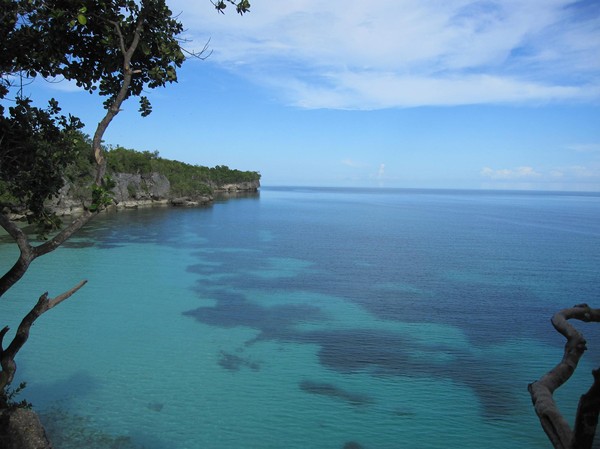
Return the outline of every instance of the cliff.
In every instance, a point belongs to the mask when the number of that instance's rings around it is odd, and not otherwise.
[[[170,181],[164,174],[154,172],[144,174],[116,173],[111,176],[116,185],[112,190],[116,208],[134,208],[146,206],[184,206],[188,207],[208,205],[213,202],[213,195],[209,193],[192,191],[182,195],[178,195],[173,191]],[[49,208],[59,215],[68,215],[76,213],[82,210],[82,202],[88,201],[89,189],[78,187],[74,182],[67,182],[61,190],[58,197],[50,201]],[[218,185],[212,182],[207,185],[211,192],[222,193],[257,192],[260,186],[260,180]]]

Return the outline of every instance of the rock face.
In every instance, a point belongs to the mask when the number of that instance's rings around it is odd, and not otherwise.
[[[13,410],[5,410],[0,413],[0,447],[4,449],[52,449],[52,445],[48,440],[44,429],[36,413],[31,410],[22,408],[18,408]]]
[[[140,174],[118,173],[112,176],[116,185],[113,190],[116,208],[135,208],[145,206],[167,205],[191,207],[209,205],[213,200],[212,196],[204,195],[196,197],[181,197],[175,198],[171,196],[171,185],[167,177],[159,173]],[[83,200],[89,204],[89,199],[84,196],[89,195],[89,191],[81,192],[71,183],[67,183],[61,190],[59,196],[50,202],[49,207],[60,216],[81,213]],[[242,192],[257,192],[260,186],[260,181],[256,181],[227,184],[222,186],[212,186],[215,192],[237,193]]]
[[[260,186],[260,182],[257,180],[255,181],[243,182],[239,183],[227,184],[220,186],[214,188],[214,190],[219,191],[227,191],[231,192],[232,191],[237,192],[235,191],[253,192],[257,191]]]
[[[212,197],[208,196],[202,196],[194,199],[189,197],[185,197],[173,198],[170,201],[170,205],[180,207],[189,207],[204,206],[210,204],[212,201]]]
[[[117,186],[112,190],[115,194],[115,201],[120,202],[134,200],[138,201],[142,200],[158,200],[168,198],[170,190],[170,182],[164,175],[157,173],[144,174],[144,175],[139,174],[117,173],[113,179]]]

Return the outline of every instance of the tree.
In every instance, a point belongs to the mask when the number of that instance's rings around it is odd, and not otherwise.
[[[586,322],[600,322],[600,309],[592,309],[586,304],[581,304],[558,312],[553,316],[551,321],[556,330],[567,338],[562,360],[538,381],[531,383],[528,387],[535,410],[540,420],[541,425],[555,449],[588,449],[592,448],[600,410],[600,368],[593,371],[593,383],[588,392],[581,396],[576,416],[573,430],[560,412],[553,398],[554,391],[566,382],[572,375],[577,367],[579,361],[587,347],[585,338],[567,320],[576,319]]]
[[[177,71],[186,57],[179,35],[184,31],[182,26],[162,0],[0,0],[0,100],[8,101],[9,93],[16,90],[14,105],[7,110],[0,103],[0,198],[12,200],[27,211],[30,222],[41,225],[45,234],[60,223],[44,208],[44,200],[57,194],[62,186],[66,167],[78,157],[76,141],[81,136],[77,131],[83,125],[76,117],[60,115],[59,104],[51,98],[47,109],[34,107],[31,100],[23,95],[22,85],[37,77],[57,77],[75,81],[82,89],[106,97],[104,104],[106,110],[95,131],[90,147],[95,166],[95,177],[89,201],[85,204],[83,213],[43,243],[35,245],[26,231],[19,227],[6,208],[0,214],[0,224],[17,244],[20,254],[13,266],[0,278],[0,297],[21,279],[33,261],[57,248],[111,202],[108,182],[105,176],[106,164],[102,141],[104,133],[121,108],[122,103],[131,97],[139,97],[141,116],[151,113],[151,104],[142,92],[177,81]],[[82,282],[52,299],[45,292],[21,322],[12,341],[5,345],[8,326],[0,330],[0,408],[6,405],[6,391],[16,372],[15,356],[27,340],[31,326],[38,317],[72,295],[87,282]],[[242,15],[250,6],[247,0],[239,2],[227,0]],[[222,12],[224,2],[216,2],[215,7]],[[202,56],[187,52],[188,56]]]

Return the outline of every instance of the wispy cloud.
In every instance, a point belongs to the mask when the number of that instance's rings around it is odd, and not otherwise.
[[[380,0],[376,4],[359,0],[346,0],[343,4],[318,0],[297,0],[293,2],[254,1],[252,13],[241,18],[232,13],[218,16],[204,1],[176,0],[171,7],[184,11],[181,18],[189,30],[189,36],[201,46],[211,36],[214,52],[210,60],[250,77],[253,81],[272,88],[283,101],[306,108],[370,109],[409,106],[562,101],[600,101],[600,8],[597,2],[579,2],[571,0],[479,0],[451,0],[444,2],[429,0]]]
[[[586,166],[580,165],[575,165],[551,168],[546,170],[541,170],[526,166],[511,168],[495,169],[488,167],[484,167],[480,172],[481,177],[489,180],[498,181],[536,181],[545,182],[568,181],[583,181],[595,183],[597,189],[600,188],[600,165],[596,164]]]
[[[350,159],[345,159],[341,161],[342,165],[349,167],[356,168],[365,168],[366,166],[366,164]]]
[[[542,175],[533,168],[526,166],[522,166],[511,169],[493,169],[489,167],[485,167],[481,170],[480,174],[484,177],[497,180],[502,180],[529,179],[540,178]]]
[[[586,143],[584,144],[575,144],[569,145],[568,144],[567,149],[577,152],[586,153],[600,153],[600,143]]]

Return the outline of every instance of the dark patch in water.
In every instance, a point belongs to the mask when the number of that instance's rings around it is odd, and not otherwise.
[[[397,409],[392,412],[394,416],[405,418],[412,417],[416,416],[416,413],[409,411],[398,409]]]
[[[320,345],[320,349],[318,353],[319,359],[322,365],[332,368],[339,372],[351,373],[365,370],[375,372],[404,375],[408,370],[414,373],[423,372],[424,366],[420,366],[410,359],[406,348],[410,347],[414,348],[414,343],[394,333],[368,330],[344,330],[340,331],[322,331],[309,333],[298,336],[300,341],[308,343],[316,343]]]
[[[244,326],[259,330],[265,339],[277,339],[281,335],[289,332],[290,328],[297,324],[309,321],[318,321],[324,318],[319,308],[304,304],[286,304],[269,307],[264,307],[246,300],[245,296],[222,292],[218,292],[213,295],[217,300],[217,305],[213,307],[203,307],[182,313],[186,316],[190,316],[203,323],[226,328]]]
[[[155,402],[150,402],[152,403],[148,403],[147,406],[150,410],[157,412],[161,412],[164,406],[164,404],[163,403]]]
[[[364,447],[358,443],[354,441],[348,441],[350,442],[346,442],[343,446],[342,449],[364,449]]]
[[[66,248],[75,249],[90,248],[95,246],[95,242],[91,241],[84,241],[68,240],[62,244],[62,247]]]
[[[250,301],[243,295],[222,289],[214,282],[202,287],[198,286],[198,292],[216,300],[216,306],[200,308],[183,313],[207,324],[227,328],[246,326],[260,331],[255,339],[248,341],[247,345],[263,340],[312,344],[317,345],[319,362],[326,367],[345,374],[367,372],[375,376],[424,377],[435,379],[448,379],[472,389],[479,399],[483,416],[489,419],[501,419],[509,415],[519,402],[516,393],[521,387],[512,376],[499,378],[493,363],[472,354],[467,350],[458,350],[449,345],[431,345],[420,343],[401,333],[374,329],[358,329],[299,331],[295,325],[310,322],[323,322],[328,318],[319,308],[308,304],[285,304],[266,307]],[[470,290],[464,284],[460,290],[447,289],[444,295],[437,291],[443,287],[434,283],[426,295],[408,291],[404,296],[422,302],[422,307],[407,307],[403,300],[403,292],[358,292],[365,295],[357,299],[358,293],[348,291],[350,301],[357,302],[380,318],[404,321],[436,322],[443,316],[446,323],[465,329],[470,326],[469,336],[487,339],[483,330],[505,325],[502,318],[493,313],[481,320],[465,323],[465,310],[472,302],[454,304],[462,293],[476,294],[477,289]],[[252,279],[253,288],[283,289],[286,283],[301,289],[300,281],[307,285],[322,286],[325,280],[301,274],[293,279]],[[236,371],[247,364],[236,356],[224,354],[219,363],[225,369]],[[248,279],[240,275],[239,266],[231,266],[231,273],[237,273],[234,280],[228,278],[227,285],[239,286],[241,290],[248,289]],[[232,262],[216,257],[217,266],[194,267],[205,272],[228,272],[225,268]],[[422,355],[423,352],[433,354],[446,354],[450,356],[442,361]],[[495,302],[497,293],[505,290],[485,291]],[[244,254],[240,258],[255,258],[255,254]],[[345,292],[341,282],[335,288]]]
[[[224,351],[220,351],[221,357],[219,361],[219,365],[224,368],[230,371],[239,371],[242,367],[246,367],[256,371],[260,371],[260,364],[252,361]]]
[[[319,346],[318,355],[320,364],[343,374],[367,372],[375,376],[428,377],[435,379],[448,379],[472,389],[480,400],[483,416],[490,419],[500,419],[511,414],[519,401],[513,391],[520,391],[520,385],[511,384],[510,378],[499,379],[493,365],[467,352],[442,345],[430,346],[417,343],[408,336],[389,331],[370,329],[353,329],[316,331],[308,332],[298,331],[294,326],[299,323],[324,320],[326,316],[316,307],[303,304],[294,304],[266,307],[247,301],[243,295],[215,291],[210,295],[218,300],[216,306],[200,308],[183,313],[207,324],[227,328],[239,326],[246,326],[259,330],[259,335],[247,344],[263,340],[313,344]],[[232,354],[223,353],[219,365],[231,371],[239,370],[243,366],[248,366],[244,360]],[[440,361],[418,355],[423,352],[450,354],[449,360]]]
[[[39,413],[40,419],[45,428],[46,432],[54,447],[64,449],[105,449],[109,448],[114,449],[143,449],[143,446],[133,440],[130,436],[120,435],[115,435],[107,433],[96,425],[91,418],[72,414],[56,407],[54,407]],[[157,447],[169,447],[159,442],[157,442],[155,437],[153,443],[157,444]]]
[[[321,395],[341,400],[355,406],[364,406],[374,403],[373,399],[365,395],[360,394],[347,391],[332,384],[304,380],[299,383],[300,390],[313,394]]]
[[[66,378],[44,383],[32,383],[27,385],[27,394],[34,398],[39,396],[44,398],[49,403],[56,401],[67,402],[69,397],[77,397],[81,398],[86,396],[96,390],[98,386],[98,380],[86,371],[82,370],[74,373]],[[20,366],[21,375],[26,379],[28,378],[28,368],[26,364]],[[67,398],[65,398],[65,392],[68,392]]]

